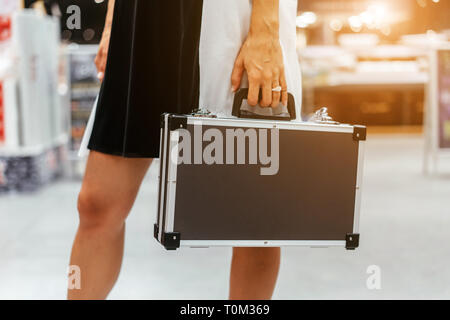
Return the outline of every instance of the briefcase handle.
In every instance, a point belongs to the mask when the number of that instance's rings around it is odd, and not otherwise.
[[[295,100],[292,94],[288,93],[288,103],[287,107],[289,115],[288,117],[272,116],[268,116],[253,114],[249,115],[241,113],[242,102],[247,99],[248,95],[248,88],[240,88],[236,93],[234,97],[232,115],[241,118],[261,119],[274,120],[288,121],[296,119]],[[262,98],[262,92],[260,89],[259,98],[260,102]]]

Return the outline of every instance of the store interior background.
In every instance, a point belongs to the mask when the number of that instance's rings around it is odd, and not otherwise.
[[[450,124],[450,0],[300,0],[297,22],[298,52],[302,68],[303,88],[303,117],[306,121],[318,107],[328,106],[329,114],[338,122],[368,125],[361,215],[361,247],[352,253],[341,249],[284,248],[278,285],[274,295],[274,299],[379,299],[450,298]],[[71,246],[78,222],[76,202],[85,163],[77,154],[88,118],[100,86],[94,60],[107,6],[107,0],[51,1],[35,4],[35,13],[21,12],[22,0],[0,0],[0,299],[65,299],[67,268]],[[154,161],[128,221],[124,263],[119,281],[109,297],[120,299],[226,299],[231,252],[230,248],[187,249],[167,253],[152,236],[156,207],[158,161]],[[381,290],[371,290],[367,287],[368,271],[373,264],[381,269]],[[81,8],[81,30],[69,28],[67,22],[73,12],[67,9],[75,3]],[[435,62],[432,57],[438,48],[443,52]],[[13,11],[17,14],[19,23],[12,23]],[[41,15],[47,10],[53,17]]]

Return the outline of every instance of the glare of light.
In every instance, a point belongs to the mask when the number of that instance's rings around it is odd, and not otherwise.
[[[376,3],[378,4],[373,4],[369,6],[367,10],[368,16],[372,18],[372,22],[377,28],[381,28],[382,25],[386,22],[388,14],[388,11],[385,5],[380,3]]]
[[[364,12],[360,14],[360,19],[361,17],[362,22],[369,26],[369,25],[373,25],[375,21],[375,19],[371,12],[367,11],[364,11]]]
[[[434,3],[439,3],[441,1],[439,0],[433,0]]]
[[[376,3],[369,6],[368,11],[369,12],[373,14],[376,18],[380,18],[385,16],[387,12],[386,6],[384,4],[380,3]]]
[[[317,21],[317,17],[315,13],[313,12],[308,11],[303,13],[299,16],[296,19],[296,23],[299,28],[305,28],[313,24]]]
[[[350,26],[352,30],[352,31],[357,32],[361,31],[363,24],[360,17],[358,16],[350,16],[348,20]]]
[[[343,26],[343,22],[339,19],[332,19],[330,22],[330,27],[333,31],[337,32],[341,30]]]
[[[302,15],[307,23],[309,24],[313,24],[317,21],[317,17],[315,13],[313,12],[304,12]]]
[[[308,25],[304,20],[301,15],[296,18],[296,23],[297,27],[302,28],[306,28]]]
[[[368,6],[367,10],[358,15],[359,19],[351,17],[352,21],[349,20],[350,26],[354,29],[360,29],[363,27],[359,25],[359,21],[369,29],[379,29],[383,33],[387,35],[391,33],[391,30],[389,26],[389,11],[385,3],[381,3],[373,3]]]

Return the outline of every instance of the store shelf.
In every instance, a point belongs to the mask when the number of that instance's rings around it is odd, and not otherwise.
[[[65,145],[68,143],[68,135],[64,134],[57,138],[53,143],[43,144],[32,146],[14,147],[0,146],[0,157],[31,157],[39,155],[49,149]]]
[[[327,84],[321,86],[341,86],[345,85],[358,86],[365,85],[363,86],[372,85],[378,86],[381,85],[423,85],[427,83],[429,78],[428,73],[424,72],[370,72],[365,73],[345,72],[336,72],[329,75],[327,79]]]

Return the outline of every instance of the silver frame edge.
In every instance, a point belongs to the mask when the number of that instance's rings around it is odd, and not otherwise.
[[[292,246],[315,247],[346,247],[346,240],[180,240],[180,246],[183,247],[250,247],[279,247]]]
[[[160,166],[164,166],[162,168],[160,179],[161,179],[161,190],[159,191],[160,203],[159,214],[158,229],[158,239],[161,244],[162,238],[163,228],[162,223],[163,219],[163,215],[165,215],[165,212],[163,212],[164,204],[165,199],[164,198],[166,175],[165,161],[162,161],[166,155],[167,149],[167,145],[165,142],[163,147],[163,145],[160,146],[163,152],[160,155]],[[167,121],[169,116],[170,115],[166,114],[164,120],[163,136],[161,136],[161,143],[162,141],[166,142],[167,137],[168,121]],[[162,139],[163,137],[164,135],[164,139]]]
[[[361,199],[362,191],[363,173],[364,163],[365,145],[365,141],[359,141],[358,152],[357,175],[355,195],[355,203],[354,216],[353,233],[359,233],[360,221]]]

